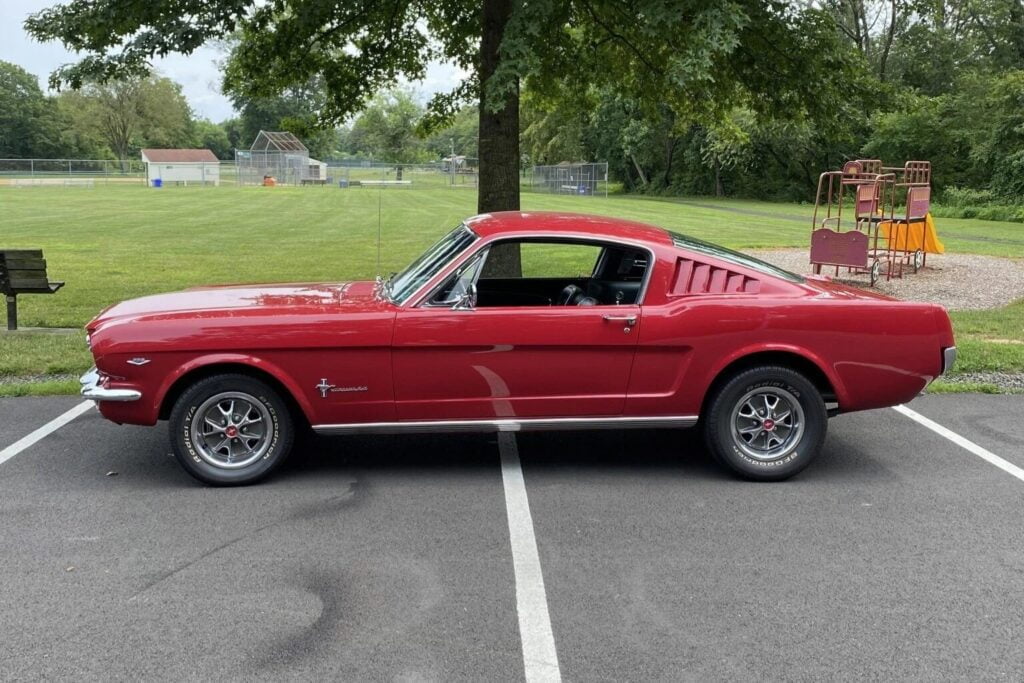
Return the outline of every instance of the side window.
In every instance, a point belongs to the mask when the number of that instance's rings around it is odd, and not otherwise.
[[[559,278],[569,280],[590,277],[593,273],[602,248],[596,245],[581,244],[525,242],[521,244],[522,277],[527,278]]]
[[[649,266],[647,252],[633,248],[597,243],[577,243],[535,240],[500,242],[489,248],[488,253],[468,264],[450,277],[429,302],[429,306],[465,306],[468,301],[473,308],[502,307],[579,306],[610,306],[636,304]],[[511,275],[503,245],[515,247],[518,251],[521,274]]]
[[[602,268],[599,277],[605,280],[624,282],[641,282],[644,278],[648,265],[648,253],[641,251],[615,248],[617,249],[609,249],[606,257],[602,264]]]

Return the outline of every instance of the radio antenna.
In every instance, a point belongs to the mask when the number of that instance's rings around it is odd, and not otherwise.
[[[382,230],[382,193],[383,189],[381,185],[378,188],[378,220],[377,243],[377,273],[378,277],[383,277],[383,273],[381,267],[381,252]]]

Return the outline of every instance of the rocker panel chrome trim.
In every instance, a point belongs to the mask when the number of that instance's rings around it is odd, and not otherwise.
[[[399,433],[480,432],[504,432],[644,428],[685,428],[697,425],[698,416],[656,416],[650,417],[542,418],[453,420],[389,422],[315,425],[313,429],[318,435],[329,435]]]

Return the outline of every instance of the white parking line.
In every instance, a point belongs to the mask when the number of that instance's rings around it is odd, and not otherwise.
[[[560,673],[530,509],[515,434],[507,432],[498,433],[498,441],[514,568],[517,608],[526,681],[561,681]]]
[[[893,409],[928,428],[947,439],[990,463],[1024,482],[1024,470],[947,428],[916,412],[903,405],[895,406]]]
[[[92,408],[93,401],[84,401],[6,448],[0,451],[0,465],[75,419]]]

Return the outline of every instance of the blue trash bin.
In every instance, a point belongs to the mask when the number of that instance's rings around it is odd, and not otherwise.
[[[162,179],[158,178],[152,180],[152,184],[154,188],[161,188],[162,186]]]
[[[338,184],[339,188],[347,188],[349,183],[348,179],[342,179],[337,182],[339,183]]]

